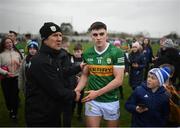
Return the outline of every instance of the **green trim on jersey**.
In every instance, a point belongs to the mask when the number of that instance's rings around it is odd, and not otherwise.
[[[86,50],[83,54],[83,56],[84,62],[88,64],[89,71],[88,84],[87,89],[90,90],[98,90],[101,88],[102,88],[112,81],[114,78],[113,71],[113,67],[124,67],[124,54],[122,50],[117,48],[111,44],[108,43],[108,47],[107,48],[104,52],[100,54],[96,52],[94,47],[92,47]],[[103,95],[98,97],[95,99],[96,101],[105,102],[111,102],[119,100],[119,89],[117,88],[115,89],[110,91]]]

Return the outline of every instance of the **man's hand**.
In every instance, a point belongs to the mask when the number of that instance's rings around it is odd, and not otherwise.
[[[86,95],[87,93],[88,95],[82,99],[82,102],[86,102],[94,99],[99,96],[98,91],[91,90],[89,91],[85,91]]]
[[[83,70],[84,68],[87,64],[83,62],[80,64],[81,70]]]

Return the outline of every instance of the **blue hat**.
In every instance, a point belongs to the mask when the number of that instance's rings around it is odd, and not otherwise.
[[[29,41],[27,46],[28,50],[30,48],[34,48],[38,50],[38,43],[35,41]]]
[[[149,71],[149,73],[150,73],[154,74],[157,78],[160,84],[161,87],[166,81],[167,81],[170,76],[171,71],[170,68],[166,67],[161,67],[163,68],[154,68]]]

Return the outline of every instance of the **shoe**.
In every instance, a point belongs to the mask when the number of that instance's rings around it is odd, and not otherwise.
[[[17,119],[16,115],[11,115],[10,118],[14,120]]]
[[[13,110],[10,110],[9,115],[10,118],[14,120],[18,118],[17,117]]]

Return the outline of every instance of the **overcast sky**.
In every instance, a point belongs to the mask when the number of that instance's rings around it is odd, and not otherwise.
[[[43,24],[43,23],[48,21],[52,21],[60,25],[63,22],[70,22],[73,26],[75,31],[81,32],[85,32],[93,22],[98,21],[104,22],[107,26],[109,31],[120,32],[125,32],[133,34],[140,32],[149,32],[152,37],[160,37],[167,34],[171,32],[176,32],[180,35],[180,0],[0,0],[0,32],[8,32],[9,29],[14,30],[20,33],[30,32],[34,34],[38,33],[39,29]]]

